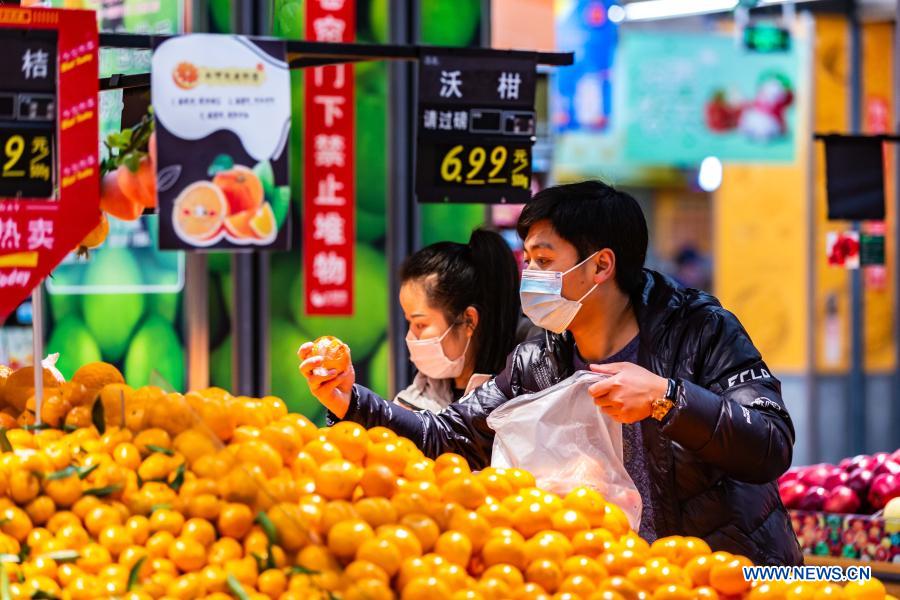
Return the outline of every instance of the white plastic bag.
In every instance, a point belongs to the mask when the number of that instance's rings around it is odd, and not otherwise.
[[[533,473],[540,488],[559,494],[564,494],[579,486],[591,487],[603,494],[606,500],[620,507],[627,516],[632,529],[638,530],[642,506],[640,495],[623,464],[622,425],[601,412],[588,392],[588,387],[607,376],[587,371],[578,371],[570,377],[543,391],[515,398],[494,410],[487,418],[487,424],[495,431],[491,467],[521,468]]]

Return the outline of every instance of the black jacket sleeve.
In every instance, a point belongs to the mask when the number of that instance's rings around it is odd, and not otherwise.
[[[465,457],[473,469],[483,468],[490,465],[494,434],[487,424],[487,417],[493,409],[508,400],[508,392],[504,393],[509,377],[507,370],[439,413],[409,410],[387,401],[363,386],[354,385],[350,405],[344,419],[358,423],[366,427],[384,426],[414,442],[427,457],[434,458],[445,452],[453,452]]]
[[[790,467],[795,432],[781,395],[780,382],[772,376],[754,345],[736,317],[718,306],[707,314],[697,336],[695,372],[693,377],[683,380],[675,406],[663,420],[662,433],[703,460],[721,469],[727,476],[743,482],[759,484],[773,481]]]

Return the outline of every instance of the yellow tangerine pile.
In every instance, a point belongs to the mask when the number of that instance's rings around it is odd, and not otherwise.
[[[432,462],[410,442],[383,428],[365,429],[350,422],[319,430],[302,415],[289,414],[280,399],[235,397],[215,388],[183,395],[149,387],[131,390],[112,366],[86,365],[70,383],[50,387],[48,398],[60,397],[44,418],[67,429],[27,427],[30,400],[19,390],[0,391],[25,403],[16,421],[26,425],[0,437],[13,448],[0,455],[0,574],[7,574],[9,598],[158,598],[389,599],[730,600],[741,597],[763,600],[884,600],[886,591],[878,581],[841,587],[828,585],[747,584],[742,577],[745,558],[711,550],[701,539],[669,537],[649,545],[632,532],[622,511],[588,488],[579,488],[562,498],[536,488],[532,475],[520,470],[487,469],[473,474],[463,458],[447,453]]]

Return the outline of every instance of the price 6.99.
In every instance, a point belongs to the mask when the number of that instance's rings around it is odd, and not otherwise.
[[[457,145],[447,149],[441,160],[439,174],[441,181],[447,184],[458,184],[475,186],[486,185],[509,185],[527,189],[529,182],[529,160],[527,150],[522,148],[510,149],[500,144],[489,149],[482,146],[467,147],[463,145]]]

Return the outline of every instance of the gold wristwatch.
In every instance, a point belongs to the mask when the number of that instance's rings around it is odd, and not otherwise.
[[[654,420],[661,421],[673,407],[677,392],[677,384],[676,380],[670,378],[668,381],[667,390],[663,398],[656,398],[651,401],[651,415]]]

